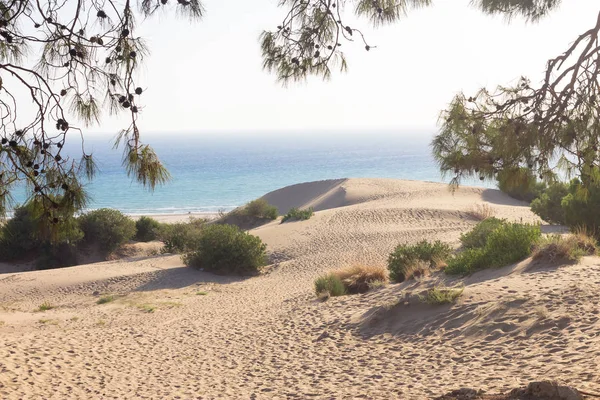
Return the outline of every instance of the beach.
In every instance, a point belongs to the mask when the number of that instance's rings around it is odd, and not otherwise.
[[[328,271],[356,264],[386,266],[389,255],[398,244],[440,240],[458,248],[460,235],[478,223],[470,213],[476,205],[488,205],[496,217],[518,222],[541,223],[543,232],[556,232],[532,213],[528,205],[493,189],[463,186],[452,192],[447,184],[393,179],[352,178],[310,182],[281,188],[263,196],[283,214],[293,207],[314,208],[312,219],[281,224],[279,219],[249,231],[266,242],[270,262],[265,274],[247,278],[217,275],[185,267],[179,255],[147,255],[60,269],[0,274],[0,398],[5,399],[294,399],[429,399],[465,386],[497,394],[536,380],[555,379],[589,392],[600,392],[600,261],[598,257],[586,257],[577,265],[540,264],[529,260],[499,269],[484,270],[465,277],[449,277],[442,274],[388,286],[357,295],[318,300],[312,287],[315,278]],[[436,306],[415,303],[415,293],[440,285],[465,287],[458,303]],[[172,214],[153,217],[162,222],[184,222],[201,214]],[[114,295],[114,301],[98,305],[100,297]]]

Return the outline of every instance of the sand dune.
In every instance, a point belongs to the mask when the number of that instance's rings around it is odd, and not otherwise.
[[[317,211],[311,220],[281,224],[278,220],[251,231],[267,242],[273,265],[266,275],[247,279],[220,277],[184,268],[177,255],[108,262],[50,271],[0,274],[0,391],[0,399],[44,398],[251,399],[428,399],[465,386],[500,392],[538,379],[553,378],[588,391],[600,391],[600,308],[596,299],[600,286],[600,259],[588,258],[578,266],[532,266],[527,262],[457,280],[439,276],[417,282],[392,285],[363,295],[338,297],[323,303],[316,300],[312,291],[313,279],[324,271],[359,262],[383,265],[397,243],[440,239],[457,245],[459,235],[475,224],[468,212],[475,204],[489,204],[500,217],[526,221],[538,221],[525,204],[514,201],[496,190],[462,187],[453,195],[444,184],[382,179],[343,179],[295,185],[264,195],[283,212],[292,207],[314,207]],[[436,307],[419,304],[413,300],[422,291],[437,284],[466,286],[462,299],[457,305]],[[96,304],[107,293],[115,296],[112,302]],[[42,303],[56,307],[46,311],[36,311]]]

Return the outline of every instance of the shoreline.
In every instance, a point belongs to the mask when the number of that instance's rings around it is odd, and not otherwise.
[[[143,216],[150,217],[156,220],[161,223],[171,223],[188,222],[192,218],[203,219],[207,219],[211,220],[219,217],[219,213],[203,212],[198,212],[194,213],[190,212],[188,213],[159,214],[125,214],[129,217],[133,219],[137,219]]]

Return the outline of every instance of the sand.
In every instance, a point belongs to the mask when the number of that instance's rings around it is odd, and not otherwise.
[[[549,265],[526,262],[496,270],[484,271],[458,281],[439,276],[393,285],[364,294],[316,301],[313,291],[313,279],[323,272],[354,263],[385,264],[388,255],[398,243],[440,239],[457,246],[459,235],[476,224],[467,212],[477,204],[489,204],[499,217],[532,222],[539,221],[526,205],[511,199],[496,190],[463,187],[453,195],[444,184],[380,179],[351,179],[302,184],[265,195],[282,211],[295,206],[313,206],[317,211],[311,220],[281,224],[273,222],[251,231],[267,243],[273,265],[265,275],[247,279],[217,276],[185,268],[178,256],[139,257],[56,270],[0,274],[0,383],[0,399],[126,399],[130,398],[161,399],[428,399],[465,386],[499,393],[535,380],[551,378],[590,392],[600,392],[600,258],[586,258],[578,265]],[[428,306],[416,301],[418,292],[437,285],[465,285],[462,299],[456,305]],[[37,311],[42,304],[56,307],[45,311]]]

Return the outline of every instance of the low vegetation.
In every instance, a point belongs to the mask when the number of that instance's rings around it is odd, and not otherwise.
[[[157,239],[161,225],[158,221],[150,217],[142,216],[135,222],[136,230],[135,240],[142,242],[147,242],[152,241]]]
[[[112,302],[118,298],[114,295],[106,295],[99,298],[96,303],[99,305],[100,305]]]
[[[463,294],[464,288],[448,288],[434,287],[419,297],[421,301],[427,304],[433,305],[437,305],[450,304],[455,303],[458,299]]]
[[[276,219],[279,215],[278,210],[275,206],[271,205],[264,199],[257,199],[250,202],[243,207],[240,212],[243,215],[263,219],[268,219],[272,220]]]
[[[471,207],[467,212],[468,215],[474,219],[480,221],[493,217],[496,213],[495,209],[485,202],[481,204],[477,204]]]
[[[598,249],[596,240],[583,232],[570,235],[552,235],[541,239],[534,249],[532,257],[534,260],[565,261],[578,262],[582,257],[598,254]]]
[[[160,226],[157,233],[157,238],[165,244],[161,250],[162,253],[181,254],[192,251],[197,248],[201,236],[206,222],[204,219],[190,219],[190,221],[186,223],[162,224]]]
[[[483,246],[468,248],[454,257],[449,259],[445,272],[454,275],[463,275],[472,273],[479,270],[487,268],[502,267],[522,260],[530,255],[535,245],[541,236],[541,231],[539,225],[534,225],[503,222],[502,224],[487,235],[487,239]]]
[[[131,240],[136,234],[136,225],[134,221],[119,211],[114,209],[103,208],[86,213],[79,217],[79,225],[84,234],[84,241],[89,245],[96,246],[103,254],[108,254],[114,251],[120,246]]]
[[[478,248],[484,247],[490,234],[504,224],[505,221],[494,217],[492,217],[483,220],[479,223],[470,231],[466,233],[461,235],[460,240],[462,245],[465,249]]]
[[[412,245],[402,244],[396,247],[393,253],[391,253],[388,259],[388,267],[390,279],[396,282],[402,282],[413,276],[418,276],[425,273],[425,269],[439,269],[445,265],[445,260],[452,254],[452,249],[448,244],[438,241],[432,243],[424,240]]]
[[[47,302],[43,302],[38,308],[37,311],[42,312],[50,310],[55,308],[55,306]]]
[[[386,285],[389,281],[388,277],[388,273],[384,267],[357,264],[355,265],[339,269],[315,279],[315,291],[318,297],[322,298],[339,296],[347,294],[351,294],[364,293],[372,289]]]
[[[317,278],[314,285],[316,295],[320,298],[326,299],[328,297],[332,297],[341,296],[346,294],[346,289],[341,279],[337,276],[333,274],[328,274]]]
[[[546,189],[546,184],[537,180],[537,178],[529,168],[519,168],[517,169],[510,169],[502,170],[497,174],[498,187],[501,191],[516,199],[530,203],[541,195]]]
[[[308,220],[314,215],[314,211],[312,207],[302,210],[297,208],[293,208],[289,210],[287,214],[284,215],[281,222],[282,223],[289,221],[293,221]]]
[[[256,236],[251,235],[232,225],[221,225],[216,224],[206,226],[202,231],[193,250],[183,256],[185,264],[202,270],[225,274],[236,274],[245,275],[258,273],[267,262],[266,245]]]

